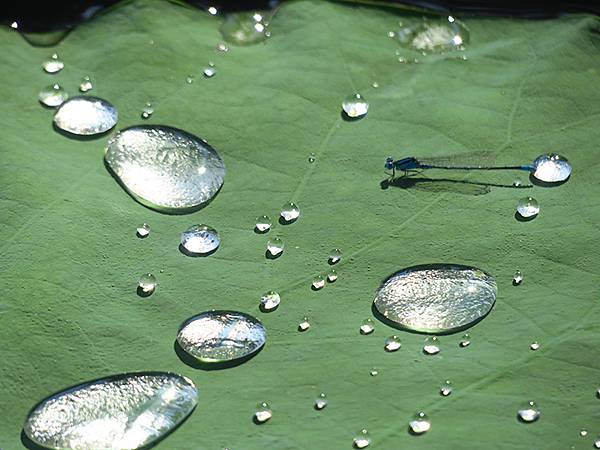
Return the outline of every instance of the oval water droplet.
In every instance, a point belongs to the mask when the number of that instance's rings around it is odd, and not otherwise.
[[[193,211],[210,201],[217,193],[223,184],[225,173],[225,165],[218,153],[203,140],[184,131],[172,127],[147,125],[131,127],[120,131],[108,141],[105,153],[105,160],[109,168],[127,191],[142,204],[159,211],[180,213]]]
[[[394,335],[387,338],[386,339],[384,343],[384,348],[386,352],[394,352],[400,349],[401,347],[401,340],[398,336]]]
[[[314,163],[316,160],[316,154],[313,152],[312,151],[309,155],[308,160],[309,163]]]
[[[42,64],[43,69],[48,73],[54,74],[60,71],[64,68],[64,64],[58,55],[59,54],[54,53],[49,59],[45,60]]]
[[[84,93],[89,91],[89,90],[93,89],[93,85],[89,76],[85,76],[80,83],[79,88],[80,92]]]
[[[523,276],[520,270],[517,270],[513,276],[513,278],[512,282],[514,286],[520,285],[523,280]]]
[[[431,424],[429,418],[425,413],[421,411],[416,413],[413,417],[413,419],[409,422],[409,426],[412,433],[417,435],[422,434],[426,432],[431,428]]]
[[[327,281],[331,283],[335,282],[337,280],[338,276],[337,271],[334,269],[332,269],[328,271],[327,276]]]
[[[538,341],[535,341],[530,344],[530,348],[533,352],[534,351],[538,350],[541,346]]]
[[[306,331],[311,327],[308,317],[304,317],[301,321],[298,326],[298,331],[302,332]]]
[[[538,215],[539,211],[539,203],[534,198],[530,197],[524,197],[519,200],[516,208],[519,215],[523,218],[532,218]]]
[[[50,107],[55,107],[59,106],[65,102],[68,98],[68,93],[58,84],[54,84],[44,88],[39,92],[38,96],[38,100],[43,104]]]
[[[104,133],[112,128],[116,125],[118,118],[118,114],[116,108],[107,101],[100,98],[89,96],[78,96],[70,99],[64,102],[54,115],[54,124],[59,128],[74,135],[92,135]]]
[[[279,306],[281,299],[279,294],[275,291],[268,291],[261,296],[260,305],[260,309],[265,312],[269,312],[275,310]]]
[[[116,375],[81,384],[58,393],[44,400],[30,412],[23,429],[28,438],[36,444],[46,448],[77,449],[104,449],[108,450],[135,449],[148,445],[164,437],[178,426],[193,410],[197,402],[197,391],[191,380],[176,374],[155,372]]]
[[[451,394],[453,391],[452,385],[450,381],[448,380],[447,380],[441,385],[440,390],[440,395],[445,397],[451,395]]]
[[[274,237],[267,242],[267,252],[273,257],[277,257],[282,254],[282,253],[284,249],[284,244],[281,238],[277,237]]]
[[[434,355],[440,352],[440,346],[439,339],[435,336],[431,336],[426,338],[425,339],[423,347],[423,352],[428,355]]]
[[[425,20],[414,23],[402,28],[397,32],[396,36],[401,45],[424,53],[436,52],[440,53],[453,50],[462,49],[468,43],[470,38],[469,33],[464,24],[456,20],[450,21],[442,19],[436,20]]]
[[[557,154],[549,153],[547,154],[541,155],[533,161],[533,176],[538,180],[549,183],[559,183],[567,180],[571,174],[572,168],[570,164],[566,158]]]
[[[156,277],[150,273],[146,273],[140,277],[138,283],[138,287],[144,295],[149,295],[153,293],[156,287],[157,283]]]
[[[362,429],[354,436],[353,441],[353,447],[357,449],[363,449],[368,447],[371,443],[371,438],[369,433],[366,429]]]
[[[204,363],[220,363],[237,360],[255,355],[263,346],[266,340],[266,331],[262,323],[255,318],[247,314],[234,311],[224,311],[212,310],[194,316],[185,321],[180,328],[177,335],[177,342],[182,349],[194,358]]]
[[[529,401],[520,409],[518,411],[518,416],[519,420],[523,422],[530,423],[535,421],[539,418],[541,413],[537,405],[534,401]]]
[[[463,348],[468,347],[471,343],[471,337],[469,333],[465,333],[462,337],[460,342],[459,345],[459,346]]]
[[[329,261],[328,259],[329,264],[336,264],[340,261],[342,257],[342,253],[340,249],[337,248],[333,248],[329,253]]]
[[[216,69],[215,69],[212,67],[208,67],[203,70],[203,73],[206,78],[212,78],[216,73]]]
[[[272,418],[272,411],[268,402],[262,401],[264,402],[259,403],[254,414],[254,419],[256,423],[260,424],[264,423]]]
[[[376,368],[372,368],[369,373],[370,375],[370,376],[374,377],[378,376],[379,372],[380,371]]]
[[[379,83],[377,82],[373,82],[371,85],[372,87],[376,89],[377,88],[379,87]]]
[[[325,279],[323,276],[319,275],[318,275],[314,277],[312,283],[312,287],[314,290],[318,290],[322,289],[325,285]]]
[[[321,393],[317,398],[314,405],[315,409],[320,410],[324,409],[328,404],[327,398],[325,393]]]
[[[256,217],[255,226],[256,230],[262,233],[266,232],[270,229],[272,225],[272,221],[269,216],[265,215],[264,215]]]
[[[220,238],[218,232],[212,227],[202,224],[192,226],[182,233],[181,238],[181,245],[185,252],[187,254],[191,256],[200,255],[204,255],[216,251],[220,244]]]
[[[442,264],[432,264],[406,268],[394,274],[385,280],[375,296],[374,305],[384,321],[398,327],[426,333],[445,333],[466,327],[482,319],[491,309],[495,302],[497,290],[496,283],[493,277],[477,268],[466,266]]]
[[[151,102],[147,102],[144,107],[142,111],[141,116],[144,119],[148,119],[154,112],[154,110]]]
[[[136,230],[136,233],[138,237],[143,238],[147,237],[150,233],[150,228],[148,224],[144,223],[140,225],[139,225]]]
[[[295,203],[291,202],[285,202],[281,209],[280,215],[284,222],[290,223],[296,220],[300,216],[300,211],[298,207]]]
[[[239,45],[252,45],[266,40],[266,22],[261,14],[249,12],[241,12],[227,15],[226,19],[220,28],[223,38],[227,41]]]
[[[370,318],[366,318],[361,324],[359,329],[360,333],[364,335],[368,335],[372,333],[375,329],[374,325],[374,321]]]
[[[345,98],[342,104],[342,108],[344,112],[349,118],[354,119],[362,118],[367,114],[369,107],[368,103],[361,94],[357,93]]]

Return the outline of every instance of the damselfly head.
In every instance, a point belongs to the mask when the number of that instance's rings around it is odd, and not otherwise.
[[[392,170],[394,165],[394,160],[392,157],[388,157],[386,160],[385,165],[386,166],[384,166],[386,170]]]

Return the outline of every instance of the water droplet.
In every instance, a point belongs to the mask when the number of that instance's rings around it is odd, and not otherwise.
[[[215,69],[212,67],[208,67],[203,70],[203,73],[206,78],[210,78],[214,76],[216,73],[216,69]]]
[[[47,106],[52,107],[60,106],[64,102],[68,99],[68,93],[58,84],[53,84],[42,89],[39,93],[38,98],[41,103]]]
[[[70,99],[64,102],[57,111],[54,116],[54,124],[59,128],[72,134],[81,135],[92,135],[104,133],[112,128],[116,125],[118,118],[118,114],[116,108],[107,101],[100,98],[89,96],[78,96]]]
[[[146,273],[140,277],[138,282],[138,286],[142,293],[148,295],[153,293],[156,287],[157,283],[156,277],[150,273]]]
[[[376,368],[372,368],[369,373],[370,375],[370,376],[374,377],[378,375],[379,374],[379,370]]]
[[[222,36],[227,41],[239,45],[249,45],[261,42],[266,39],[266,28],[267,22],[263,20],[263,16],[261,14],[249,12],[241,12],[227,15],[226,19],[220,28]]]
[[[18,22],[14,21],[10,24],[11,28],[16,29],[18,29]]]
[[[414,434],[422,434],[426,432],[430,429],[431,425],[428,417],[425,413],[421,411],[416,413],[413,418],[409,423],[410,430]]]
[[[150,228],[148,224],[147,223],[143,223],[137,227],[136,232],[138,237],[143,238],[147,237],[150,233]]]
[[[366,318],[361,324],[360,328],[359,329],[361,334],[366,335],[367,335],[371,334],[374,330],[374,321],[370,318]]]
[[[451,22],[441,19],[439,20],[425,20],[405,27],[399,30],[396,36],[401,45],[424,53],[435,52],[443,52],[451,50],[463,49],[465,44],[469,43],[469,32],[463,24],[455,20]]]
[[[534,401],[528,401],[522,408],[518,410],[518,417],[521,421],[529,423],[535,421],[539,418],[541,413]]]
[[[105,153],[105,160],[109,168],[127,191],[137,200],[144,205],[163,212],[187,212],[195,210],[212,199],[216,195],[223,183],[225,172],[224,162],[216,151],[205,141],[184,131],[172,127],[147,125],[131,127],[120,131],[108,141]]]
[[[308,161],[310,163],[314,163],[316,160],[316,154],[313,152],[309,154]]]
[[[212,6],[207,9],[207,10],[210,15],[217,15],[218,13],[218,11],[216,7]]]
[[[213,61],[209,61],[208,64],[209,67],[215,67],[215,63]]]
[[[535,341],[530,344],[530,349],[533,351],[535,351],[539,349],[540,348],[540,344],[536,341]]]
[[[262,233],[267,231],[271,228],[272,224],[272,222],[268,215],[261,215],[263,216],[258,216],[256,219],[255,226],[256,230],[257,230]]]
[[[276,257],[280,255],[283,252],[284,248],[284,244],[281,238],[277,237],[274,237],[267,242],[267,250],[270,254],[271,256]]]
[[[423,348],[423,352],[428,355],[434,355],[440,352],[439,341],[439,339],[435,336],[430,336],[425,339]]]
[[[521,187],[522,185],[522,184],[521,180],[517,179],[515,179],[512,184],[515,187]]]
[[[273,311],[277,308],[281,301],[280,296],[277,292],[273,291],[268,291],[262,295],[260,302],[260,307],[262,311],[267,312]]]
[[[462,338],[459,344],[460,347],[464,348],[469,346],[471,342],[471,338],[469,333],[465,333],[462,337]]]
[[[232,311],[221,311],[211,310],[191,317],[182,324],[177,335],[177,342],[184,351],[194,358],[204,363],[219,363],[236,360],[254,355],[261,349],[266,340],[266,330],[259,320],[245,313]]]
[[[385,351],[390,352],[394,352],[400,349],[401,347],[401,340],[398,336],[394,335],[387,338],[386,339],[384,343],[384,347]]]
[[[582,437],[586,437],[588,433],[587,430],[583,429],[581,431],[580,429],[579,435]]]
[[[369,433],[366,429],[362,429],[354,436],[353,441],[353,447],[357,449],[363,449],[367,447],[371,444],[371,439]]]
[[[337,280],[338,276],[338,275],[335,269],[332,269],[328,271],[327,276],[327,280],[331,283],[335,282]]]
[[[329,263],[332,264],[336,264],[340,261],[342,257],[342,253],[340,249],[337,248],[333,248],[329,253]]]
[[[342,108],[347,117],[352,118],[362,118],[367,114],[369,106],[368,102],[358,93],[346,97],[342,104]]]
[[[272,410],[270,409],[270,405],[266,402],[260,402],[257,406],[254,416],[256,422],[260,424],[264,423],[272,418]]]
[[[314,405],[315,409],[320,410],[324,409],[327,405],[328,403],[327,398],[325,393],[321,393],[317,398]]]
[[[197,390],[191,380],[173,373],[149,372],[115,375],[78,385],[55,394],[39,403],[29,414],[23,429],[27,437],[36,444],[45,448],[84,449],[120,449],[124,448],[133,449],[144,447],[164,437],[178,426],[193,410],[197,402]]]
[[[181,245],[185,251],[185,253],[191,256],[200,255],[204,255],[215,251],[220,246],[220,238],[218,232],[212,227],[202,224],[192,226],[182,233],[181,238]]]
[[[450,381],[448,380],[446,380],[442,385],[440,388],[440,395],[445,397],[450,395],[453,391],[452,385]]]
[[[371,86],[374,88],[378,88],[379,87],[379,83],[377,82],[373,82]]]
[[[532,165],[534,169],[533,176],[538,180],[549,183],[556,183],[564,181],[568,179],[571,173],[572,169],[570,164],[566,158],[557,154],[550,153],[548,154],[541,155],[534,160]]]
[[[397,272],[384,281],[375,298],[374,305],[383,317],[403,328],[428,333],[446,332],[465,327],[483,318],[491,309],[495,302],[497,290],[496,283],[493,277],[477,268],[466,266],[442,264],[431,264],[410,267]]]
[[[308,318],[306,317],[304,317],[298,326],[298,331],[302,332],[307,331],[310,327],[311,326]]]
[[[223,43],[218,43],[216,47],[217,51],[224,52],[228,52],[229,50],[229,48],[227,44]]]
[[[596,449],[600,449],[600,435],[594,443],[594,446]]]
[[[539,212],[539,203],[534,198],[530,197],[524,197],[519,200],[516,208],[519,215],[524,218],[532,218],[536,216]]]
[[[93,88],[93,86],[91,80],[89,76],[85,76],[80,83],[79,88],[80,92],[85,93],[83,92],[87,92]]]
[[[192,84],[194,81],[194,77],[192,75],[188,75],[186,78],[186,83],[188,84]]]
[[[144,107],[142,111],[141,116],[144,119],[148,119],[154,112],[154,110],[151,103],[149,102],[147,102]]]
[[[312,288],[316,290],[318,290],[322,289],[325,285],[325,279],[323,276],[319,275],[318,275],[314,277],[312,283]]]
[[[513,277],[512,284],[516,286],[520,284],[523,280],[523,276],[520,270],[517,270],[514,275]]]
[[[388,31],[387,35],[388,35],[389,38],[394,38],[396,37],[396,33],[393,31]]]
[[[59,58],[58,54],[54,53],[50,58],[44,61],[42,65],[44,70],[48,73],[56,73],[60,71],[64,68],[64,62]]]
[[[285,222],[292,222],[296,220],[300,215],[300,211],[298,207],[295,203],[291,202],[287,202],[282,206],[280,214],[282,218]]]

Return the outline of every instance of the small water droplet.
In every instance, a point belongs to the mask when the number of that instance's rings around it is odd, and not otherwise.
[[[111,129],[116,125],[118,118],[118,113],[115,107],[107,101],[100,98],[89,96],[79,96],[71,98],[63,103],[57,111],[53,119],[55,125],[62,130],[72,134],[88,136],[103,133]]]
[[[60,71],[64,68],[64,62],[59,58],[58,54],[54,53],[50,58],[44,61],[42,65],[44,70],[48,73],[56,73]]]
[[[314,163],[316,160],[316,154],[313,152],[309,154],[308,161],[310,163]]]
[[[215,251],[220,246],[220,238],[218,232],[212,227],[202,224],[198,224],[190,227],[181,234],[181,245],[185,251],[189,256],[204,255]]]
[[[58,84],[54,84],[49,86],[48,86],[41,90],[38,96],[39,101],[43,104],[50,107],[54,107],[59,106],[63,103],[68,99],[68,93]]]
[[[360,333],[364,335],[368,335],[372,333],[374,330],[374,321],[370,318],[366,318],[361,324],[360,329]]]
[[[586,437],[588,435],[588,431],[584,429],[582,429],[581,431],[580,429],[579,435],[582,437]]]
[[[142,293],[148,295],[153,293],[156,287],[157,283],[156,277],[150,273],[146,273],[140,277],[138,282],[138,286]]]
[[[420,411],[415,414],[412,419],[409,423],[410,430],[415,434],[422,434],[426,432],[430,429],[431,425],[430,421],[428,417],[424,412]]]
[[[530,349],[533,351],[535,351],[539,349],[540,348],[540,344],[536,341],[535,341],[530,344]]]
[[[221,52],[228,52],[229,50],[229,48],[227,44],[223,43],[218,43],[216,47],[216,51],[217,50]]]
[[[325,393],[320,393],[316,400],[314,405],[315,409],[320,410],[324,409],[328,404],[327,398]]]
[[[371,444],[371,440],[369,432],[365,429],[362,429],[354,436],[353,441],[353,447],[357,449],[363,449],[367,447]]]
[[[323,276],[319,275],[318,275],[314,277],[312,283],[312,288],[316,290],[318,290],[322,289],[325,285],[325,279]]]
[[[215,63],[213,61],[209,61],[208,64],[209,67],[215,67]]]
[[[188,75],[186,78],[186,83],[188,84],[192,84],[194,81],[194,77],[192,75]]]
[[[264,423],[272,418],[272,411],[270,408],[270,404],[264,401],[258,404],[254,415],[255,421],[260,424]]]
[[[213,16],[218,14],[218,11],[216,7],[212,6],[207,9],[207,10],[210,15],[214,15]]]
[[[512,184],[515,187],[521,187],[522,185],[522,184],[521,180],[517,179],[515,179]]]
[[[380,371],[376,368],[372,368],[369,373],[370,375],[370,376],[374,377],[378,376],[379,372]]]
[[[368,102],[358,93],[346,97],[342,104],[342,108],[345,114],[350,118],[354,118],[356,119],[364,117],[367,113],[369,108]]]
[[[136,230],[136,233],[138,237],[143,238],[147,237],[150,233],[150,228],[148,224],[146,223],[142,223],[144,224],[139,225]]]
[[[269,312],[275,310],[279,305],[281,300],[280,296],[277,292],[273,291],[268,291],[262,295],[260,302],[260,308],[265,312]]]
[[[292,222],[296,220],[300,215],[300,211],[298,207],[295,203],[291,202],[287,202],[282,206],[280,214],[282,218],[285,222]]]
[[[378,88],[379,87],[379,83],[377,82],[373,82],[371,86],[374,88]]]
[[[524,218],[532,218],[538,215],[540,209],[539,204],[534,198],[530,197],[524,197],[519,200],[516,208],[519,215]]]
[[[396,33],[393,31],[388,31],[387,36],[390,38],[394,38],[396,37]]]
[[[304,317],[301,321],[298,326],[298,331],[302,332],[307,331],[310,327],[311,326],[308,318],[306,317]]]
[[[141,116],[144,119],[148,119],[154,112],[154,110],[151,102],[147,102],[144,107],[142,111]]]
[[[394,352],[400,349],[401,347],[401,340],[398,336],[394,335],[387,338],[386,339],[384,343],[384,348],[386,352]]]
[[[331,283],[335,282],[337,280],[338,276],[338,275],[335,269],[331,269],[327,274],[327,280]]]
[[[14,21],[10,24],[11,28],[16,29],[18,29],[18,22]]]
[[[333,248],[329,253],[329,260],[328,260],[330,264],[336,264],[340,261],[342,257],[342,253],[340,249],[336,248]]]
[[[534,401],[529,401],[520,409],[518,411],[518,417],[522,422],[526,422],[528,423],[536,421],[540,416],[541,412]]]
[[[88,92],[89,90],[93,89],[93,85],[89,76],[84,76],[86,77],[83,77],[80,83],[79,88],[80,92],[85,93],[83,92]]]
[[[257,230],[262,233],[267,231],[271,228],[272,224],[272,222],[269,216],[265,215],[261,215],[256,218],[255,226],[256,230]]]
[[[453,389],[450,380],[446,380],[442,385],[440,388],[440,395],[445,397],[450,395],[452,393]]]
[[[523,280],[523,276],[521,271],[519,270],[517,270],[513,276],[513,278],[512,282],[514,286],[520,285]]]
[[[216,73],[216,69],[215,69],[212,67],[208,67],[203,70],[203,73],[206,78],[210,78],[214,76]]]
[[[465,333],[462,337],[462,338],[459,344],[460,347],[464,348],[469,346],[471,342],[471,337],[469,333]]]
[[[267,250],[273,257],[277,257],[278,256],[283,252],[284,248],[284,244],[281,238],[277,237],[274,237],[267,242]]]
[[[594,447],[597,449],[600,449],[600,436],[599,436],[594,443]]]
[[[435,336],[430,336],[425,339],[423,348],[423,352],[428,355],[434,355],[440,352],[439,341],[439,339]]]

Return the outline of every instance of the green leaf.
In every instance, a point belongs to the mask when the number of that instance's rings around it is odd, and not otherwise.
[[[170,370],[190,377],[200,389],[200,404],[188,421],[156,447],[163,449],[349,449],[356,430],[368,428],[375,449],[588,448],[593,444],[577,434],[581,428],[597,434],[600,337],[597,326],[600,234],[599,184],[600,48],[598,17],[571,14],[548,22],[490,18],[465,18],[472,39],[463,62],[452,54],[423,56],[402,48],[386,35],[401,21],[417,20],[406,12],[316,1],[286,2],[269,23],[272,36],[265,43],[218,52],[220,19],[197,10],[157,0],[124,3],[74,30],[55,48],[33,48],[12,29],[0,29],[2,142],[0,353],[0,448],[21,449],[20,431],[28,409],[47,395],[77,383],[115,373],[143,370]],[[156,111],[148,122],[178,127],[206,139],[223,157],[228,168],[224,187],[209,206],[190,215],[168,216],[138,205],[112,178],[101,161],[107,137],[85,141],[68,138],[52,130],[52,112],[37,104],[38,90],[57,80],[73,95],[85,74],[95,83],[91,94],[110,100],[120,111],[119,129],[140,123],[144,102],[151,100]],[[372,298],[381,280],[402,267],[436,262],[467,264],[487,271],[497,277],[499,297],[491,314],[471,330],[472,345],[459,349],[460,334],[440,337],[442,352],[430,357],[421,353],[424,336],[395,330],[377,322],[373,335],[359,335],[360,322],[371,315]],[[499,163],[527,163],[548,150],[563,154],[574,164],[571,180],[556,188],[515,189],[464,183],[511,184],[516,174],[426,174],[447,180],[430,188],[380,187],[386,156],[439,156],[479,151],[493,151]],[[172,349],[178,327],[187,317],[212,308],[240,310],[260,317],[269,332],[265,350],[246,363],[226,370],[202,371],[185,365]],[[178,251],[180,233],[194,223],[206,223],[220,231],[222,247],[208,258],[188,258]],[[260,235],[253,233],[254,217],[265,213],[276,219],[281,204],[294,200],[302,211],[297,222]],[[313,276],[326,273],[328,251],[336,246],[344,251],[337,281],[316,292],[309,289]],[[342,99],[357,90],[371,103],[367,117],[348,123],[340,115]],[[513,217],[516,201],[524,195],[533,195],[542,205],[538,218],[521,223]],[[408,435],[407,423],[417,409],[431,417],[432,429],[420,438]],[[529,425],[517,423],[516,410],[530,398],[543,410],[539,421]],[[154,295],[142,299],[135,294],[138,276],[152,271],[160,282]],[[257,308],[261,293],[273,289],[282,295],[279,310],[265,315]],[[265,259],[266,240],[277,234],[285,240],[286,252],[276,260]],[[274,418],[260,427],[251,422],[256,403],[269,400]],[[66,65],[56,76],[43,73],[40,62],[56,50]],[[392,354],[382,350],[385,337],[399,333],[403,348]],[[318,393],[326,392],[329,404],[322,412],[311,407]],[[453,382],[453,395],[441,398],[437,389],[446,378]],[[136,239],[135,227],[144,221],[151,226],[149,238]],[[295,328],[304,315],[311,317],[311,330],[299,334]],[[200,75],[211,59],[218,73],[209,80]],[[516,268],[525,274],[521,286],[510,285]],[[420,64],[399,64],[396,49],[405,58],[419,58]],[[528,349],[534,339],[542,344],[537,352]],[[312,151],[318,156],[312,165],[306,160]]]

